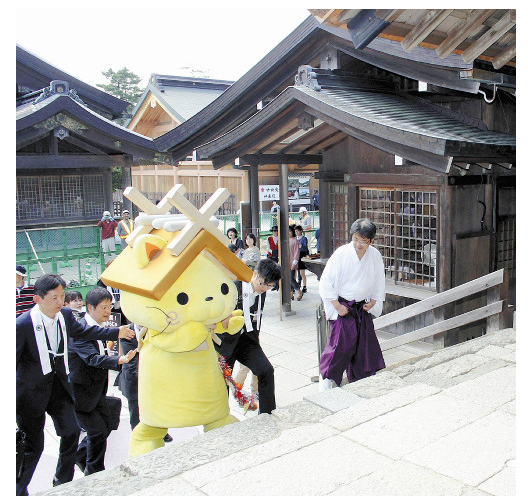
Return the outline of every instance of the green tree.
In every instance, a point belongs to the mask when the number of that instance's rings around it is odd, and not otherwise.
[[[115,167],[113,168],[112,169],[112,187],[113,191],[119,190],[123,190],[122,181],[122,169],[119,167]]]
[[[104,91],[118,98],[126,101],[130,103],[128,110],[138,101],[143,91],[138,85],[141,80],[141,78],[129,70],[125,67],[115,72],[111,68],[101,73],[110,82],[107,84],[95,84]]]

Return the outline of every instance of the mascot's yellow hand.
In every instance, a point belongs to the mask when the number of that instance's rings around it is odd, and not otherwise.
[[[239,309],[237,309],[232,312],[233,317],[234,316],[242,316],[243,314],[243,310]]]
[[[227,329],[223,324],[225,320],[216,324],[214,331],[217,334],[227,333],[232,334],[236,334],[243,326],[245,322],[241,310],[237,310],[232,314],[239,313],[239,314],[229,318]]]

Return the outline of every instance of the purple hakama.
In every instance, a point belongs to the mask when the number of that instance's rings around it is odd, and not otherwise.
[[[348,381],[353,382],[375,374],[379,370],[385,368],[385,364],[380,346],[374,330],[372,315],[362,309],[362,305],[355,305],[355,300],[349,301],[339,298],[340,303],[347,307],[349,313],[344,317],[338,316],[336,320],[329,320],[331,329],[327,343],[320,359],[320,372],[323,379],[332,379],[339,387],[342,381],[343,373],[346,369]]]

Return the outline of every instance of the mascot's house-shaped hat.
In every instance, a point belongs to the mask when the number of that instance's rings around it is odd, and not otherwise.
[[[135,219],[137,227],[126,239],[128,245],[103,273],[101,279],[107,285],[135,294],[159,300],[200,253],[223,269],[232,280],[236,279],[248,282],[252,276],[252,270],[227,248],[230,240],[215,226],[213,214],[229,195],[228,189],[220,188],[199,210],[183,196],[185,190],[183,185],[176,185],[157,206],[153,204],[134,188],[128,187],[123,194],[145,212]],[[172,215],[168,213],[173,205],[185,215]]]

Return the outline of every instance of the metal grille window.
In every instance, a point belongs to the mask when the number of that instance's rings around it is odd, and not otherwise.
[[[371,219],[377,227],[377,236],[374,243],[382,255],[385,267],[386,277],[393,280],[398,284],[418,286],[436,289],[437,215],[437,191],[420,189],[378,188],[360,188],[359,208],[360,216]]]
[[[350,230],[348,211],[348,186],[341,184],[332,184],[330,187],[330,215],[331,231],[333,234],[331,241],[331,252],[333,252],[339,247],[349,242],[349,228]]]
[[[104,182],[102,173],[83,176],[27,176],[17,177],[16,204],[16,220],[30,220],[66,218],[101,215],[104,204]]]

